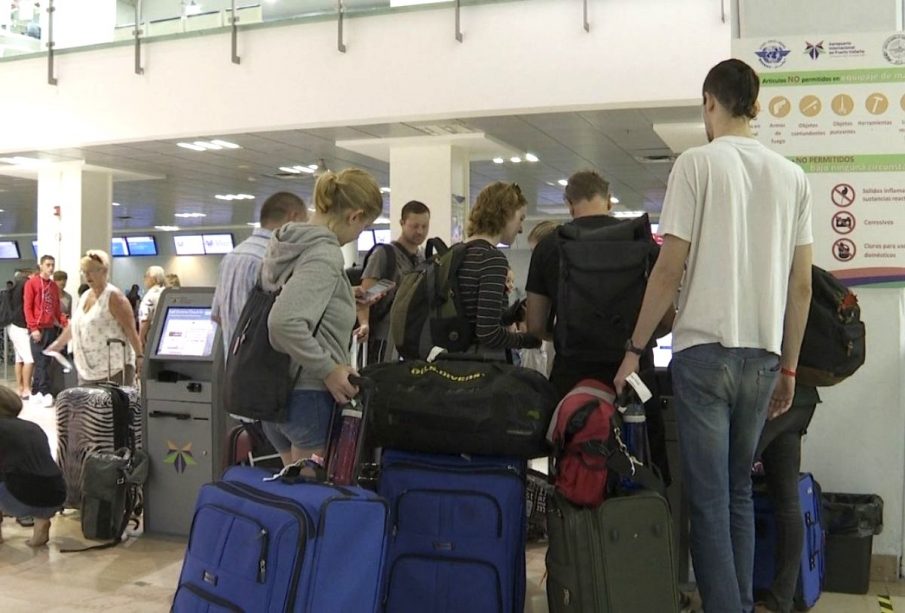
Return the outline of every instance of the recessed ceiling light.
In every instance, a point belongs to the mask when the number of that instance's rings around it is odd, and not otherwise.
[[[112,202],[112,206],[117,207],[121,206],[120,203],[116,202]]]
[[[6,212],[5,211],[5,209],[0,209],[0,213]]]
[[[618,197],[612,196],[611,195],[610,200],[613,204],[619,204],[620,201]]]
[[[163,231],[177,231],[181,229],[177,226],[159,225],[158,226],[154,226],[156,230]]]
[[[568,185],[568,180],[566,179],[562,179],[558,180],[558,182],[559,185],[564,187]]]
[[[256,228],[260,228],[260,222],[248,222],[246,225]]]
[[[255,197],[254,195],[246,194],[220,194],[213,196],[217,199],[230,201],[233,200],[239,200],[254,199]]]
[[[173,216],[179,218],[203,218],[207,215],[203,213],[194,212],[190,213],[178,213]]]
[[[254,199],[255,197],[254,195],[246,194],[239,194],[235,197],[238,199]]]
[[[300,174],[301,171],[300,171],[293,167],[289,167],[285,166],[283,167],[279,167],[279,170],[287,173]]]
[[[296,171],[308,174],[313,174],[317,168],[313,169],[308,166],[298,165],[297,165],[293,167]]]
[[[212,142],[204,141],[196,141],[192,143],[199,148],[210,150],[222,150],[223,147]]]
[[[496,164],[502,164],[504,163],[504,159],[501,157],[494,157],[492,161]]]
[[[319,166],[318,164],[310,164],[309,163],[308,168],[315,171],[318,170]]]
[[[380,192],[383,193],[391,193],[391,188],[389,187],[380,187]]]
[[[526,161],[534,163],[539,161],[538,157],[532,153],[526,153],[525,158]]]
[[[204,151],[206,147],[199,146],[191,143],[185,142],[177,143],[177,146],[183,148],[195,151]]]
[[[510,158],[511,163],[517,163],[515,164],[521,163],[522,159],[518,156],[514,156]]]
[[[44,160],[22,156],[14,156],[12,157],[8,157],[0,158],[0,162],[2,162],[13,165],[27,166],[43,164],[47,162]]]
[[[241,148],[240,145],[228,141],[217,139],[210,141],[212,144],[217,145],[223,148],[230,149],[236,149]]]

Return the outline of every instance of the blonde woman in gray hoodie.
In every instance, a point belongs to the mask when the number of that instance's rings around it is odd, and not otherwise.
[[[353,290],[345,274],[341,246],[356,240],[363,229],[372,224],[381,212],[383,203],[379,187],[371,175],[359,169],[348,169],[338,173],[326,172],[316,183],[314,197],[315,211],[309,222],[289,222],[274,232],[264,257],[262,269],[262,284],[265,290],[273,291],[282,287],[268,318],[270,341],[274,348],[291,356],[291,375],[301,366],[301,373],[290,399],[286,422],[264,422],[264,430],[285,464],[312,457],[319,458],[323,456],[331,416],[335,405],[348,403],[358,390],[348,379],[355,371],[350,365],[349,351],[356,314],[356,302]]]

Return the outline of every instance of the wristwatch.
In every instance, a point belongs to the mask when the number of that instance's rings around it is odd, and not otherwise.
[[[640,348],[633,345],[631,338],[626,340],[625,349],[626,353],[632,353],[641,357],[644,353],[644,348]]]

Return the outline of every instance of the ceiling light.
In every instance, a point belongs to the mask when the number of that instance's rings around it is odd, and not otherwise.
[[[511,163],[517,163],[515,164],[521,163],[522,159],[518,156],[514,156],[510,158]]]
[[[526,161],[534,163],[539,161],[538,157],[532,153],[526,153],[525,158]]]
[[[615,217],[620,218],[636,218],[641,216],[646,213],[643,211],[615,211],[611,214]]]
[[[221,150],[224,148],[219,145],[215,144],[211,142],[201,141],[195,141],[193,144],[198,147],[200,147],[204,150]]]
[[[496,164],[502,164],[504,163],[504,159],[501,157],[494,157],[492,161]]]
[[[5,211],[5,209],[0,209],[0,213],[6,212]]]
[[[308,168],[315,171],[318,170],[319,166],[318,164],[310,164],[309,163]]]
[[[112,202],[112,206],[117,207],[121,206],[120,203],[116,202]]]
[[[280,167],[279,170],[288,173],[296,174],[300,174],[301,171],[300,171],[293,167],[289,167],[283,166],[285,167]]]
[[[248,222],[246,225],[250,226],[254,228],[259,228],[261,227],[260,222]]]
[[[297,165],[292,168],[296,170],[296,171],[305,173],[309,174],[313,174],[317,168],[313,169],[308,166]]]
[[[558,180],[558,182],[559,185],[564,187],[568,185],[568,180],[566,179],[562,179]]]
[[[45,160],[35,158],[31,158],[22,156],[16,156],[12,157],[8,157],[0,158],[0,162],[2,162],[13,165],[29,166],[30,165],[39,165],[45,163]]]
[[[241,148],[240,145],[228,141],[217,139],[210,141],[212,144],[217,145],[223,148],[230,149],[236,149]]]
[[[611,196],[610,199],[611,203],[614,204],[619,204],[620,201],[619,198],[615,197],[616,196]]]
[[[158,226],[154,226],[156,230],[163,231],[177,231],[181,229],[177,226],[159,225]]]
[[[389,187],[380,187],[380,192],[383,193],[391,193],[391,188]]]
[[[178,213],[173,216],[179,218],[203,218],[207,215],[203,213],[192,212],[194,213]]]
[[[251,200],[249,199],[253,199],[256,197],[254,195],[246,194],[239,194],[235,197],[238,199],[246,199]]]
[[[196,145],[192,143],[185,142],[177,143],[177,146],[183,148],[195,151],[204,151],[206,147]]]

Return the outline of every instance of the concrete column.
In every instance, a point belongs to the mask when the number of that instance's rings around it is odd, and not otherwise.
[[[438,236],[449,244],[463,240],[468,206],[469,182],[469,155],[468,150],[446,143],[427,145],[410,145],[402,144],[392,145],[389,152],[390,172],[390,215],[392,232],[395,239],[400,233],[399,222],[402,208],[409,200],[418,200],[425,203],[431,210],[431,221],[430,236]]]
[[[83,162],[66,162],[41,167],[38,172],[38,197],[37,216],[38,260],[44,255],[52,255],[56,260],[56,268],[68,273],[67,291],[75,296],[80,282],[79,261],[87,249],[100,249],[110,254],[112,233],[112,176],[109,171],[85,170]]]

